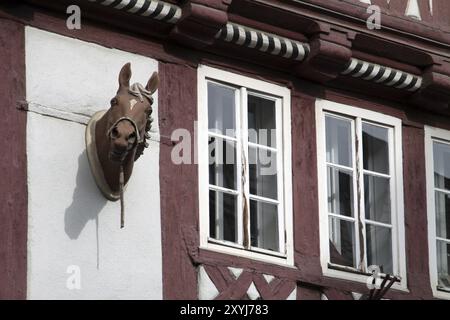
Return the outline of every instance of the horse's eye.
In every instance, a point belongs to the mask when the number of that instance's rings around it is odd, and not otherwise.
[[[111,100],[111,105],[113,106],[117,104],[117,100],[118,99],[114,98],[112,99]]]

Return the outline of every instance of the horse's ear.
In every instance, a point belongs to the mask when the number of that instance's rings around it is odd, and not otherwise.
[[[157,90],[159,83],[159,77],[157,72],[154,72],[148,82],[146,86],[146,90],[150,91],[152,94]]]
[[[129,88],[129,84],[131,77],[131,65],[130,63],[126,63],[122,68],[119,75],[119,82],[120,88]]]

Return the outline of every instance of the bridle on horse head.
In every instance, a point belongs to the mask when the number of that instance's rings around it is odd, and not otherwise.
[[[127,116],[122,116],[124,117],[121,117],[115,121],[107,132],[107,136],[110,137],[111,135],[111,131],[122,121],[126,120],[130,122],[134,128],[134,129],[136,133],[136,140],[134,143],[133,147],[137,146],[136,145],[144,142],[144,138],[141,138],[141,136],[137,125],[135,121],[131,118]]]
[[[148,99],[150,103],[150,106],[153,105],[154,100],[152,96],[152,93],[144,88],[142,84],[138,83],[134,83],[129,89],[128,92],[134,96],[138,97],[140,99],[141,103],[144,102],[144,97]],[[135,144],[140,144],[145,142],[145,136],[141,137],[138,127],[135,121],[131,118],[127,116],[123,116],[116,120],[107,133],[109,137],[111,132],[118,124],[118,123],[124,120],[128,120],[133,126],[135,130],[137,139],[137,143]]]
[[[133,148],[145,143],[146,134],[141,136],[139,129],[135,120],[127,116],[123,116],[116,120],[112,125],[107,132],[107,136],[110,137],[111,136],[111,132],[120,122],[125,120],[130,122],[134,128],[136,135],[136,140],[133,144]],[[149,100],[151,106],[154,101],[150,91],[146,90],[141,84],[135,83],[128,90],[130,94],[139,98],[141,102],[144,102],[144,96]],[[120,165],[119,182],[121,213],[121,228],[125,227],[124,226],[124,191],[123,193],[124,185],[124,177],[123,164],[121,161]],[[146,115],[150,118],[150,112]],[[147,127],[143,130],[147,130]]]

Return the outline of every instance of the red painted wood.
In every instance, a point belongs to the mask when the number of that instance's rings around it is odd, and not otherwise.
[[[275,294],[272,292],[271,288],[267,282],[264,278],[262,274],[255,273],[254,275],[253,273],[253,282],[260,295],[263,300],[269,300],[274,299]]]
[[[399,0],[391,1],[389,6],[386,0],[373,0],[372,3],[381,7],[382,15],[382,25],[391,29],[393,34],[397,34],[403,37],[413,37],[417,35],[426,39],[431,39],[442,42],[446,44],[450,44],[450,25],[448,19],[450,7],[448,0],[434,0],[434,15],[432,21],[426,20],[419,21],[406,17],[404,14],[406,6],[407,0]],[[305,15],[314,16],[323,9],[317,7],[321,7],[334,12],[344,14],[348,17],[337,18],[342,22],[348,20],[347,26],[355,25],[355,21],[351,18],[366,20],[369,15],[366,11],[366,5],[356,0],[351,1],[331,0],[305,0],[315,6],[314,10],[308,5],[293,2],[289,0],[283,0],[282,2],[293,8],[300,8],[305,11]],[[380,35],[380,30],[376,30],[373,34]],[[250,1],[248,0],[239,0],[239,2]]]
[[[292,144],[293,195],[294,235],[295,263],[304,274],[320,274],[320,262],[319,247],[320,243],[319,232],[319,225],[317,183],[317,165],[315,115],[315,100],[297,90],[293,92],[291,112]]]
[[[205,270],[216,287],[219,292],[226,290],[231,284],[232,286],[235,281],[236,280],[226,281],[218,267],[212,266],[204,265]]]
[[[409,288],[412,294],[418,296],[432,296],[429,273],[428,260],[423,257],[428,257],[428,238],[427,209],[425,163],[425,155],[424,132],[422,128],[407,126],[403,126],[404,180],[404,194],[405,216],[407,269]]]
[[[174,165],[171,159],[172,147],[161,143],[160,156],[160,179],[163,267],[163,295],[165,299],[197,299],[197,280],[196,271],[187,252],[183,235],[183,228],[191,228],[198,231],[198,180],[197,165]],[[161,135],[170,136],[175,129],[184,128],[191,132],[191,137],[194,137],[194,122],[197,117],[197,76],[196,69],[187,66],[160,62],[159,67],[160,84],[158,96],[159,100],[159,122]],[[194,150],[194,139],[192,139],[192,150]]]
[[[0,74],[2,78],[0,82],[0,136],[0,171],[2,176],[0,180],[0,299],[26,299],[27,259],[27,183],[26,160],[26,113],[17,109],[18,101],[25,101],[25,66],[24,29],[23,25],[12,21],[0,19]]]
[[[321,291],[317,289],[308,288],[306,287],[298,286],[297,289],[297,300],[320,300],[321,298]]]

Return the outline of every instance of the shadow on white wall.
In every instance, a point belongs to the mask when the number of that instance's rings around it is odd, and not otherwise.
[[[65,211],[65,231],[69,238],[73,240],[77,239],[85,226],[89,220],[96,220],[97,230],[98,235],[98,216],[106,204],[108,200],[102,196],[100,192],[99,192],[91,174],[87,159],[86,150],[78,157],[78,170],[76,180],[76,186],[73,193],[73,200],[71,204]]]

